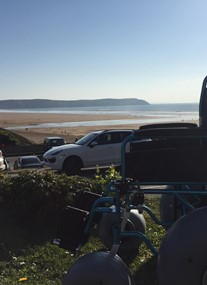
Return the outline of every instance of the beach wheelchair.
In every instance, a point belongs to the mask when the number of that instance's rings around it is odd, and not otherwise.
[[[99,252],[93,252],[81,257],[77,261],[68,271],[63,281],[63,285],[89,284],[93,285],[104,284],[136,284],[128,268],[120,257],[123,252],[128,253],[136,250],[143,241],[157,259],[157,272],[159,285],[207,285],[207,252],[206,248],[207,234],[206,218],[207,214],[207,92],[207,78],[203,82],[199,109],[200,125],[183,123],[161,124],[143,126],[125,139],[122,145],[121,154],[121,175],[122,179],[110,182],[105,192],[101,195],[85,192],[77,198],[73,207],[68,207],[63,212],[58,227],[56,243],[63,248],[76,252],[87,242],[92,228],[97,227],[100,238],[107,250]],[[155,248],[151,241],[146,234],[145,212],[156,223],[167,230],[159,248]],[[145,205],[145,196],[154,194],[160,196],[160,218],[156,217],[151,209]],[[130,151],[126,153],[126,147],[130,143]]]
[[[206,204],[206,182],[199,176],[199,182],[193,181],[192,172],[186,181],[178,180],[177,174],[171,172],[170,182],[165,180],[165,172],[157,178],[144,176],[146,181],[142,181],[135,176],[135,168],[130,174],[131,159],[136,157],[137,151],[133,143],[139,144],[136,131],[133,136],[127,138],[123,144],[122,180],[112,181],[102,195],[87,192],[83,192],[77,199],[73,207],[69,207],[63,212],[57,235],[61,247],[77,252],[88,240],[92,228],[97,224],[99,237],[108,251],[94,252],[78,259],[66,275],[63,282],[64,285],[72,284],[81,284],[84,279],[85,284],[99,284],[97,280],[102,280],[104,284],[110,284],[104,272],[111,271],[110,279],[113,284],[134,284],[132,276],[120,256],[124,253],[135,251],[143,241],[157,258],[157,269],[160,285],[169,284],[205,284],[206,280],[205,241],[207,230],[205,226]],[[154,222],[164,227],[167,231],[159,249],[156,249],[145,234],[146,225],[143,213],[150,215]],[[145,205],[145,196],[151,194],[160,195],[160,219],[154,215],[150,208]],[[131,143],[131,153],[125,153],[124,149],[127,143]],[[142,136],[140,144],[142,149],[144,141]],[[146,175],[144,166],[144,172],[139,171],[140,175]],[[201,278],[203,283],[197,283]],[[123,279],[123,272],[126,279]],[[80,270],[84,274],[79,274]],[[111,278],[116,275],[116,279]],[[87,273],[91,271],[91,275]]]

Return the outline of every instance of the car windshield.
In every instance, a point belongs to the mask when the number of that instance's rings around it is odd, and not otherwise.
[[[75,144],[80,145],[84,145],[91,141],[92,139],[96,137],[99,133],[95,132],[94,133],[90,133],[86,135],[77,141],[76,140]]]

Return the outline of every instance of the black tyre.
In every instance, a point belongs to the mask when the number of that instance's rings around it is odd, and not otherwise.
[[[102,218],[98,226],[98,234],[99,238],[107,249],[111,249],[113,242],[112,229],[116,222],[116,217],[114,213],[106,213],[104,214],[103,214]],[[144,218],[142,214],[141,214],[136,210],[132,210],[131,209],[129,218],[127,221],[125,229],[127,231],[137,231],[142,233],[145,234],[146,228],[146,223]],[[130,251],[137,250],[142,241],[139,237],[135,236],[131,236],[127,237],[122,238],[120,247],[118,253],[124,253],[128,251]]]
[[[207,212],[207,207],[200,207],[202,208],[196,209],[177,220],[168,231],[161,244],[159,252],[157,267],[159,283],[161,285],[207,285],[207,246],[206,248],[207,234],[206,220]]]
[[[66,159],[64,163],[63,170],[67,175],[79,175],[81,171],[82,163],[81,159],[77,157],[70,157]]]
[[[135,283],[128,268],[119,256],[110,254],[109,252],[93,252],[81,257],[77,261],[69,270],[63,280],[63,285],[101,285],[99,284],[106,285],[135,285]]]

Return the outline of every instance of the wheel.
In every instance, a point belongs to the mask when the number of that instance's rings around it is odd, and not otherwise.
[[[174,223],[168,231],[161,244],[158,257],[157,268],[159,283],[161,285],[207,285],[207,246],[206,248],[207,235],[206,219],[207,213],[207,207],[202,207],[192,211],[179,219]]]
[[[108,252],[93,252],[79,258],[76,263],[72,266],[64,277],[62,285],[83,285],[81,284],[88,285],[112,285],[110,284],[117,285],[135,285],[135,283],[128,268],[122,260],[118,255],[113,255]]]
[[[116,218],[115,213],[104,213],[100,222],[98,226],[98,234],[99,238],[107,249],[111,249],[113,242],[112,229],[116,222]],[[127,221],[125,229],[127,231],[138,231],[144,234],[146,230],[146,223],[143,215],[138,212],[137,210],[132,210],[131,209],[129,218]],[[128,251],[133,251],[134,249],[138,249],[139,245],[143,242],[142,241],[139,237],[134,236],[124,237],[122,238],[118,253],[124,253]]]
[[[76,157],[70,157],[66,159],[64,163],[63,169],[66,173],[68,175],[76,175],[80,174],[81,169],[82,165],[82,160],[81,162],[80,158]]]

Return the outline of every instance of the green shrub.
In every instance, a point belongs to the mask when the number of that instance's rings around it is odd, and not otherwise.
[[[95,180],[82,177],[70,176],[56,174],[52,172],[45,172],[29,171],[27,170],[22,172],[17,177],[7,176],[1,176],[0,197],[0,201],[2,206],[7,213],[7,217],[15,223],[28,226],[38,222],[42,223],[47,222],[53,218],[67,205],[73,203],[73,194],[79,191],[86,191],[99,192],[99,185]]]
[[[108,184],[113,180],[117,180],[121,179],[121,176],[119,172],[115,169],[114,165],[112,165],[103,173],[101,172],[99,167],[97,165],[96,169],[96,173],[95,177],[96,181],[99,186],[100,190],[101,188],[103,193],[104,192]]]

